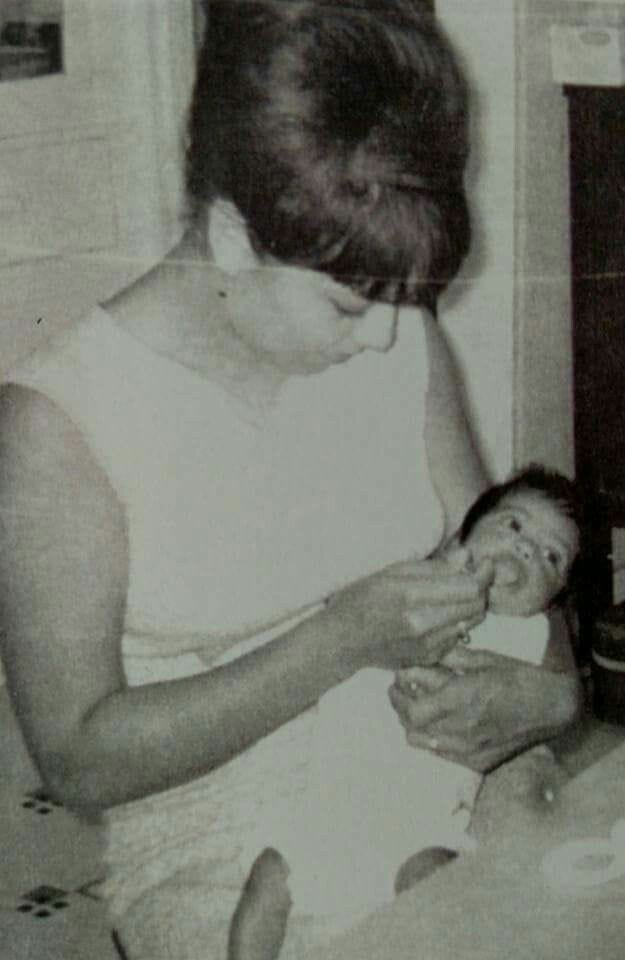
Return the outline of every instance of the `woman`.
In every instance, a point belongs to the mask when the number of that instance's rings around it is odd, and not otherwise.
[[[237,830],[254,812],[259,783],[275,783],[277,792],[304,788],[306,766],[286,783],[279,750],[263,751],[265,734],[307,724],[308,709],[324,692],[368,664],[396,668],[434,664],[455,645],[459,632],[483,618],[490,570],[463,574],[428,556],[454,527],[485,481],[470,439],[447,349],[432,319],[411,308],[432,305],[466,254],[469,232],[462,178],[467,153],[465,95],[455,60],[428,11],[408,0],[303,2],[213,2],[191,110],[188,181],[195,217],[180,245],[156,268],[15,372],[0,397],[2,547],[0,565],[3,654],[10,690],[26,741],[48,789],[72,809],[107,814],[110,832],[108,893],[123,942],[132,958],[219,956],[248,865],[237,861]],[[574,679],[492,659],[462,675],[427,671],[418,677],[428,696],[397,684],[392,701],[415,742],[437,742],[445,753],[482,769],[570,722],[577,705]],[[250,651],[228,662],[227,651],[250,637]]]

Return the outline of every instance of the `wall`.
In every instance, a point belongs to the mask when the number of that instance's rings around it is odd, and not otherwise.
[[[474,223],[473,249],[460,277],[441,303],[441,315],[465,375],[467,392],[488,464],[496,476],[505,475],[511,469],[513,454],[512,418],[514,373],[513,348],[515,245],[514,226],[515,204],[515,13],[513,0],[436,0],[437,12],[455,46],[463,56],[473,92],[473,149],[468,179]]]
[[[549,26],[565,15],[570,5],[550,0],[520,0],[517,11],[518,87],[517,108],[517,163],[516,288],[517,302],[515,334],[516,399],[513,424],[515,461],[538,460],[572,475],[574,471],[573,438],[569,205],[567,104],[561,87],[552,80]]]
[[[181,156],[184,116],[193,63],[193,23],[191,3],[179,0],[64,0],[67,74],[0,84],[0,211],[4,228],[0,237],[0,373],[42,339],[79,318],[93,303],[104,299],[145,271],[178,235],[181,206]]]

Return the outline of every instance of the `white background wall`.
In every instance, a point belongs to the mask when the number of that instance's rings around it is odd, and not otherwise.
[[[105,298],[147,269],[175,238],[180,210],[180,161],[184,130],[184,109],[193,72],[193,11],[189,0],[63,0],[66,74],[0,84],[0,373],[46,336],[79,318],[94,303]]]
[[[515,152],[515,25],[513,0],[436,0],[437,12],[451,39],[464,58],[473,94],[473,150],[468,180],[474,220],[474,245],[462,276],[441,305],[441,314],[464,371],[467,390],[489,465],[498,477],[510,471],[513,455],[512,432],[514,280]]]
[[[518,204],[516,225],[517,302],[515,336],[516,383],[514,424],[516,457],[520,460],[534,458],[573,474],[573,440],[568,143],[567,103],[562,87],[553,81],[549,37],[550,25],[570,15],[571,5],[551,0],[525,0],[518,6],[517,33],[518,94],[517,99],[517,196],[523,199]]]

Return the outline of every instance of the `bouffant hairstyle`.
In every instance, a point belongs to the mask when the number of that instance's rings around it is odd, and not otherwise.
[[[442,34],[428,5],[418,0],[206,0],[207,23],[190,111],[186,185],[192,201],[210,201],[218,196],[232,201],[244,218],[253,248],[282,262],[323,271],[372,300],[430,306],[458,270],[469,246],[470,224],[462,179],[468,153],[466,86],[452,50]]]

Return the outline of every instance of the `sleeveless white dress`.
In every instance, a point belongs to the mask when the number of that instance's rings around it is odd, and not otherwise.
[[[411,311],[400,324],[396,345],[387,355],[368,351],[319,375],[290,379],[272,410],[259,419],[216,384],[145,346],[98,308],[86,320],[37,353],[7,379],[43,392],[63,409],[82,432],[125,507],[129,529],[130,575],[123,648],[125,670],[130,685],[203,671],[246,639],[254,646],[315,610],[328,593],[389,563],[411,556],[425,557],[439,542],[444,522],[429,473],[423,435],[428,367],[424,330],[418,313]],[[133,957],[218,958],[225,947],[224,931],[249,865],[248,839],[258,828],[262,809],[271,809],[304,795],[311,781],[315,708],[211,774],[193,783],[109,811],[106,895]]]

